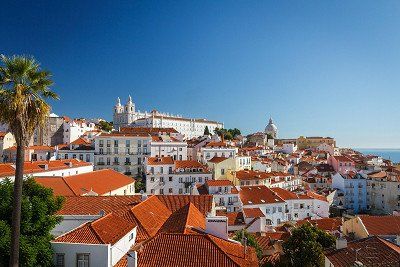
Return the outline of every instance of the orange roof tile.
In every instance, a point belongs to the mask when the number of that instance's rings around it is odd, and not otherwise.
[[[313,220],[309,219],[301,220],[296,222],[297,225],[301,225],[307,222],[311,223],[313,225],[322,230],[331,232],[334,231],[339,231],[342,224],[342,218],[336,217],[338,218],[327,218],[315,219]]]
[[[243,208],[243,213],[245,217],[250,218],[258,218],[265,217],[265,216],[261,210],[259,209],[261,208]]]
[[[378,216],[360,215],[359,217],[362,222],[367,230],[369,235],[400,235],[400,216],[386,215],[388,216]]]
[[[178,266],[187,266],[200,267],[213,265],[214,266],[228,267],[229,266],[258,266],[258,264],[254,249],[248,247],[248,249],[245,257],[243,246],[239,243],[229,241],[218,238],[214,236],[202,234],[168,234],[164,233],[156,236],[143,245],[137,248],[138,252],[138,266],[142,267],[163,266],[167,267]]]
[[[378,237],[374,236],[366,238],[357,240],[352,242],[348,242],[347,247],[339,250],[335,249],[331,249],[325,252],[324,254],[335,267],[355,266],[356,260],[360,262],[365,266],[398,266],[400,259],[400,247],[396,245]]]
[[[170,165],[174,164],[174,161],[172,157],[148,157],[147,160],[147,164],[150,165]]]
[[[55,195],[69,196],[74,195],[84,195],[90,192],[94,192],[99,195],[103,195],[120,188],[131,184],[136,181],[130,177],[110,169],[105,169],[81,174],[64,177],[39,177],[34,179],[45,187],[52,188]]]
[[[200,163],[200,162],[192,160],[176,160],[175,163],[175,168],[178,169],[183,168],[181,169],[190,168],[205,168],[205,166]]]
[[[276,194],[269,188],[265,186],[243,186],[239,192],[243,205],[265,204],[277,203],[281,203],[285,201],[281,198],[281,197]]]
[[[55,239],[54,242],[83,243],[88,244],[114,244],[131,231],[136,225],[112,213],[111,213],[92,222],[87,223],[74,230],[60,236]]]
[[[227,180],[207,180],[206,183],[208,187],[213,186],[230,186],[234,187],[233,183],[231,182],[233,181]]]
[[[61,210],[56,213],[59,215],[98,215],[102,211],[108,213],[115,212],[121,210],[130,210],[132,207],[141,202],[141,195],[134,195],[132,196],[69,196],[65,197],[65,201]]]
[[[226,160],[228,158],[224,157],[221,157],[215,156],[208,161],[208,162],[215,163],[219,163]]]
[[[213,203],[212,205],[213,196],[211,195],[157,195],[156,197],[172,212],[174,212],[178,210],[189,203],[190,203],[194,204],[199,211],[205,216],[207,216],[207,214],[211,212]]]

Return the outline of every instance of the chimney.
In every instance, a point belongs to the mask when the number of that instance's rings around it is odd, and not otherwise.
[[[147,194],[143,193],[142,194],[142,189],[141,191],[141,200],[144,201],[148,198]]]
[[[347,247],[347,240],[345,238],[341,237],[337,238],[339,239],[336,239],[336,249],[342,249]]]
[[[137,252],[135,251],[131,251],[127,253],[127,267],[135,267],[139,266],[137,264],[137,257],[138,259]]]
[[[206,227],[205,232],[212,235],[219,237],[226,240],[228,239],[228,224],[227,217],[223,216],[211,216],[206,218]]]

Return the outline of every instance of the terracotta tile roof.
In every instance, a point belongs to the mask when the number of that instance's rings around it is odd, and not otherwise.
[[[3,164],[0,164],[0,177],[14,176],[15,174],[15,170],[14,165],[7,163]]]
[[[281,198],[281,197],[276,194],[269,188],[265,186],[242,186],[239,192],[240,198],[242,201],[243,205],[269,204],[274,203],[281,203],[285,201]]]
[[[200,163],[200,162],[192,160],[176,160],[175,163],[175,168],[178,169],[183,168],[181,169],[190,168],[205,168],[205,166]]]
[[[138,267],[163,266],[167,267],[178,266],[202,266],[219,266],[223,267],[234,266],[258,266],[258,264],[254,249],[248,248],[246,258],[245,257],[243,246],[238,243],[225,240],[210,235],[200,234],[168,234],[164,233],[156,236],[141,246],[137,248],[138,252]]]
[[[63,178],[64,177],[34,177],[35,181],[39,184],[47,188],[49,188],[53,190],[53,194],[57,196],[76,196],[75,192],[73,190]]]
[[[339,250],[333,249],[324,252],[325,255],[329,260],[335,267],[355,266],[356,259],[364,265],[362,266],[399,266],[400,256],[400,247],[394,244],[375,236],[370,237],[351,242],[348,242],[347,247]]]
[[[149,237],[151,237],[155,235],[171,215],[173,213],[154,195],[137,205],[132,208],[131,210],[134,216],[140,225]]]
[[[322,201],[328,202],[326,201],[328,201],[326,196],[325,196],[318,194],[315,192],[308,190],[306,193],[308,197]]]
[[[172,212],[174,212],[178,210],[189,203],[192,203],[205,217],[209,213],[210,213],[212,209],[212,205],[213,197],[212,195],[157,195],[156,197]]]
[[[77,196],[93,192],[99,195],[103,195],[120,188],[131,184],[135,182],[135,179],[110,169],[105,169],[81,174],[64,177],[41,177],[35,178],[36,182],[48,188],[52,188],[55,195],[66,196],[76,195]]]
[[[233,147],[224,142],[220,141],[221,142],[210,142],[205,146],[208,148],[213,148],[218,147],[216,148],[222,147],[226,148],[229,147]]]
[[[173,213],[167,220],[159,231],[165,233],[187,233],[189,227],[195,227],[205,229],[205,217],[192,203],[188,203],[188,204],[184,206],[180,209]]]
[[[243,213],[246,218],[258,218],[265,217],[265,216],[261,210],[259,209],[261,208],[243,208]]]
[[[150,165],[173,165],[174,163],[174,161],[172,157],[148,157],[147,160],[147,164]]]
[[[296,225],[300,225],[299,226],[307,222],[311,223],[313,225],[322,230],[331,232],[334,231],[339,231],[342,224],[342,218],[337,217],[335,218],[327,218],[315,219],[313,220],[309,219],[301,220],[296,222]]]
[[[58,237],[53,241],[55,242],[83,243],[88,244],[114,244],[124,236],[136,226],[136,225],[117,216],[111,213],[92,222],[89,222],[72,231]]]
[[[299,198],[297,194],[293,192],[280,188],[271,188],[271,190],[277,194],[280,197],[284,200],[297,199]]]
[[[239,170],[241,171],[236,171],[236,178],[240,180],[261,180],[269,178],[270,178],[274,175],[271,173],[264,172],[249,170]]]
[[[208,161],[208,162],[215,163],[219,163],[227,159],[226,157],[221,157],[215,156]]]
[[[227,180],[207,180],[206,182],[207,186],[230,186],[234,187],[233,183],[231,182],[233,181]]]
[[[369,235],[400,235],[400,216],[386,215],[388,216],[378,216],[360,215],[359,217],[362,222],[367,230]]]
[[[228,219],[228,225],[231,226],[240,225],[244,225],[246,224],[242,212],[227,212],[219,210],[216,213],[216,215],[221,216],[226,216]]]
[[[41,161],[34,161],[30,162],[28,161],[24,162],[24,174],[31,174],[43,172],[59,170],[86,166],[90,166],[93,164],[75,159],[66,159],[64,160]],[[1,172],[2,167],[4,170],[10,170],[9,166],[14,166],[13,164],[0,164],[0,177],[5,177],[10,175],[14,175],[15,170],[11,173]],[[44,168],[47,164],[47,170]],[[5,167],[3,167],[4,165],[9,165]]]
[[[61,210],[56,213],[59,215],[98,215],[102,211],[108,213],[115,212],[121,210],[128,210],[137,204],[141,202],[141,195],[135,195],[133,196],[77,196],[65,197],[65,201]]]
[[[91,143],[83,138],[81,137],[79,137],[79,138],[72,142],[70,143],[73,145],[90,145]]]

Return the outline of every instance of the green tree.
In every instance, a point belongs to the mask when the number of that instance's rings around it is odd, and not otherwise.
[[[215,128],[214,133],[222,137],[222,136],[227,140],[231,140],[236,137],[236,136],[241,134],[241,132],[240,130],[236,128],[232,129],[228,129],[228,130],[223,128],[219,129],[220,128]]]
[[[323,250],[330,247],[334,245],[335,241],[335,237],[324,231],[314,226],[309,223],[306,223],[297,228],[294,228],[293,227],[290,238],[283,243],[283,247],[286,259],[288,263],[292,266],[322,266],[324,258],[323,257]]]
[[[204,135],[210,135],[210,132],[208,126],[206,126],[204,130]]]
[[[254,235],[250,234],[250,233],[243,229],[244,230],[240,230],[236,231],[234,236],[233,239],[234,240],[241,242],[244,246],[244,239],[246,239],[246,243],[247,245],[252,247],[255,248],[257,255],[258,259],[261,259],[262,255],[262,250],[256,239]]]
[[[10,130],[15,137],[17,149],[15,179],[13,196],[12,221],[11,255],[10,266],[18,267],[19,263],[19,250],[21,211],[21,205],[22,187],[25,147],[28,146],[35,129],[44,125],[46,118],[50,112],[51,108],[45,99],[58,99],[57,95],[48,88],[52,85],[51,74],[47,71],[41,70],[39,63],[32,57],[19,56],[7,57],[1,54],[0,59],[1,63],[0,68],[0,122],[8,125]],[[25,241],[21,240],[21,243]]]
[[[53,253],[50,242],[53,238],[50,232],[61,220],[60,216],[55,215],[57,211],[61,209],[64,199],[61,197],[55,197],[51,189],[46,188],[36,183],[34,179],[30,177],[23,181],[22,212],[20,246],[20,266],[51,266],[53,261]],[[8,178],[0,183],[0,266],[5,266],[9,263],[10,255],[11,233],[11,218],[13,210],[13,183]]]
[[[104,131],[108,132],[112,131],[113,127],[113,126],[112,122],[102,121],[100,121],[99,124],[98,123],[100,129]]]

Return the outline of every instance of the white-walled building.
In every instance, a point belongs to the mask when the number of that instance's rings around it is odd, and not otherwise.
[[[68,118],[66,118],[65,120],[64,118],[63,129],[63,143],[65,144],[69,144],[81,137],[85,135],[86,132],[95,131],[96,127],[94,123],[79,119],[72,120]]]
[[[0,162],[4,162],[5,160],[3,153],[4,150],[14,146],[16,145],[15,139],[11,132],[0,132]]]
[[[208,180],[212,180],[212,173],[206,168],[207,167],[196,161],[186,160],[181,161],[177,160],[174,161],[172,157],[148,157],[145,162],[146,178],[146,193],[151,194],[179,195],[186,194],[191,194],[195,188],[195,184],[203,184]]]
[[[91,172],[93,171],[93,164],[85,162],[74,159],[70,159],[66,160],[39,161],[27,162],[24,163],[24,176],[32,176],[36,177],[39,176],[43,177],[44,176],[48,177],[53,176],[58,177],[62,177],[74,175]],[[0,180],[4,178],[9,178],[12,180],[14,179],[15,171],[15,164],[6,163],[4,164],[0,164]]]
[[[123,107],[118,97],[117,103],[114,107],[113,122],[114,128],[117,130],[122,127],[136,126],[139,127],[164,128],[173,128],[185,136],[186,139],[196,138],[203,135],[206,127],[208,128],[210,133],[214,133],[215,128],[223,128],[223,124],[215,121],[211,121],[204,119],[192,119],[166,113],[161,113],[155,110],[151,112],[144,112],[136,111],[135,106],[135,102],[134,104],[130,95],[127,102]]]
[[[314,219],[329,216],[329,203],[324,197],[317,194],[308,192],[304,194],[297,194],[281,188],[271,188],[261,185],[259,186],[248,186],[240,187],[239,192],[240,198],[243,204],[243,209],[248,208],[258,208],[263,212],[267,219],[267,223],[275,226],[287,221],[296,221],[305,219],[310,217]]]
[[[143,164],[145,157],[150,155],[150,142],[152,141],[152,137],[148,134],[140,134],[120,133],[119,132],[107,134],[104,133],[99,136],[95,137],[95,145],[94,166],[96,170],[103,169],[109,169],[110,168],[127,175],[135,176],[140,175],[143,171]]]
[[[230,145],[225,142],[211,142],[206,145],[206,146],[201,148],[200,150],[200,154],[198,158],[201,162],[206,163],[211,159],[214,157],[224,157],[235,158],[238,152],[238,148]]]
[[[181,141],[175,138],[168,135],[158,135],[156,136],[152,136],[152,140],[150,144],[150,156],[155,157],[171,157],[175,160],[187,160],[187,144],[185,141]]]
[[[56,146],[56,151],[57,159],[77,159],[94,164],[94,156],[95,152],[94,143],[93,144],[86,140],[81,137],[79,138],[68,145],[62,145]]]
[[[239,197],[239,192],[230,180],[208,180],[202,185],[198,184],[197,189],[197,193],[201,194],[210,195],[214,195],[213,200],[215,204],[216,210],[222,210],[228,212],[237,212],[242,209],[242,204]]]
[[[110,169],[101,170],[64,177],[36,177],[34,181],[46,187],[53,189],[53,194],[60,196],[102,196],[131,195],[135,195],[135,180],[131,177],[122,174]]]

